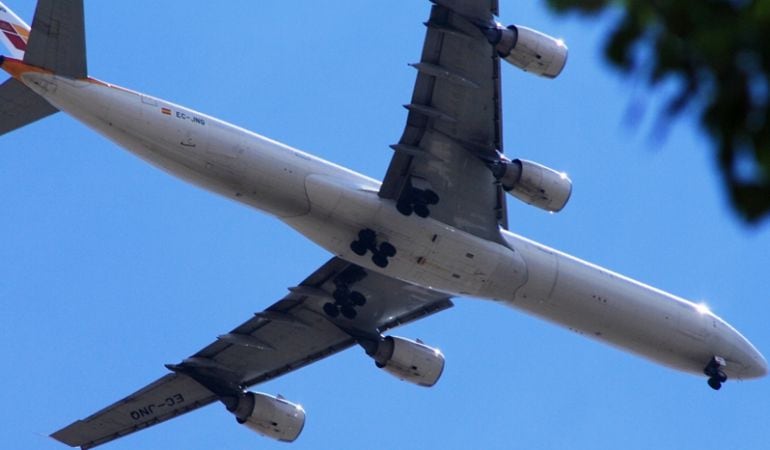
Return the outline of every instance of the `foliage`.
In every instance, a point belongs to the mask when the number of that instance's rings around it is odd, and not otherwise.
[[[749,222],[754,223],[770,214],[770,125],[768,121],[768,102],[770,91],[770,0],[616,0],[546,0],[550,7],[559,14],[578,13],[594,18],[609,12],[617,19],[606,40],[604,50],[606,59],[621,72],[643,78],[651,89],[659,88],[663,80],[676,79],[677,91],[668,98],[663,115],[667,118],[680,114],[686,109],[698,115],[699,122],[713,144],[723,179],[735,210]]]

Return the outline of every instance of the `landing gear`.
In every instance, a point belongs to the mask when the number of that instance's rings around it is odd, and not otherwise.
[[[362,256],[366,254],[369,250],[376,247],[376,234],[373,230],[369,229],[364,229],[359,231],[358,236],[358,240],[353,241],[350,245],[351,250],[358,255]]]
[[[372,260],[375,265],[381,268],[386,268],[389,263],[386,257],[381,254],[375,254],[372,256]]]
[[[356,306],[364,306],[366,303],[366,299],[364,295],[359,292],[355,291],[351,291],[353,292],[350,292],[349,299],[352,304]]]
[[[710,378],[709,378],[707,382],[710,387],[715,390],[717,390],[721,389],[722,383],[719,379],[712,377]]]
[[[389,264],[387,258],[395,256],[396,252],[396,248],[391,244],[387,242],[383,242],[380,246],[378,251],[373,256],[373,262],[380,267],[385,267]]]
[[[341,314],[344,318],[352,320],[357,316],[356,307],[365,305],[367,299],[359,292],[355,291],[351,291],[346,287],[338,287],[333,294],[334,302],[328,302],[324,304],[323,309],[325,314],[332,318],[336,318]]]
[[[403,215],[408,216],[413,213],[422,218],[427,218],[430,214],[429,206],[439,203],[439,197],[435,192],[430,189],[420,189],[407,185],[398,200],[396,206],[397,210]]]
[[[336,287],[332,294],[333,302],[326,302],[323,306],[323,310],[326,315],[333,319],[337,318],[341,315],[345,318],[351,320],[356,319],[358,312],[356,308],[364,306],[367,302],[366,297],[361,293],[357,291],[351,290],[351,285],[365,278],[367,274],[360,266],[352,265],[338,275],[333,281]],[[369,233],[364,233],[365,238]],[[358,236],[361,237],[361,232]]]
[[[329,317],[334,318],[338,317],[340,312],[339,310],[339,306],[335,303],[328,302],[324,304],[323,309],[324,311]]]
[[[414,213],[419,217],[423,218],[427,218],[430,214],[430,212],[427,206],[422,204],[416,204],[414,207]]]
[[[403,197],[397,201],[396,208],[402,215],[407,216],[411,215],[414,211],[412,203],[407,199]]]
[[[384,268],[389,264],[388,258],[395,256],[396,252],[396,248],[391,244],[387,242],[381,242],[378,247],[375,231],[367,228],[359,231],[358,235],[358,239],[351,242],[350,247],[353,252],[360,256],[364,256],[367,252],[372,251],[372,262],[379,267]]]
[[[719,390],[724,382],[727,381],[727,376],[722,370],[726,365],[724,358],[715,355],[709,362],[703,370],[704,374],[708,376],[708,385],[715,390]]]
[[[355,318],[357,314],[356,310],[350,305],[344,305],[340,307],[340,311],[342,315],[346,318],[351,320]]]

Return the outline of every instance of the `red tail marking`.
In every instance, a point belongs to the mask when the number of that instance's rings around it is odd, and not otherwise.
[[[5,35],[16,48],[21,51],[26,51],[27,44],[24,41],[20,36],[6,32],[3,32]]]

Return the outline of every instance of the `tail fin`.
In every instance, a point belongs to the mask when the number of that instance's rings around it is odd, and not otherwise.
[[[23,59],[24,63],[51,71],[57,75],[73,78],[87,78],[85,31],[83,0],[38,0],[26,51]]]
[[[25,64],[48,70],[57,75],[73,78],[87,78],[83,0],[39,0],[31,28],[0,1],[0,40],[9,51],[12,58],[22,60]],[[9,79],[0,86],[0,135],[12,131],[55,113],[58,110],[28,88],[18,79]],[[0,67],[3,67],[3,56],[0,55]]]
[[[12,58],[22,60],[24,57],[30,32],[30,27],[0,1],[0,40],[8,50]]]
[[[16,79],[10,78],[0,85],[0,135],[14,130],[57,112],[55,108]],[[30,32],[29,26],[0,1],[0,40],[8,50],[11,57],[22,60],[25,56]],[[0,67],[4,57],[0,54]]]

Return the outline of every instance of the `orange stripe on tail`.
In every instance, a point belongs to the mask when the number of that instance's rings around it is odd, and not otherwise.
[[[52,72],[47,70],[26,64],[19,60],[12,58],[0,56],[0,67],[7,72],[14,78],[20,80],[21,76],[29,72],[35,73],[52,74]]]

